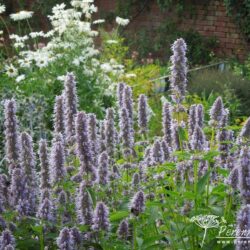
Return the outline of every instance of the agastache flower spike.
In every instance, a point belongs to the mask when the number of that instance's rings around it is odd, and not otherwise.
[[[93,165],[95,166],[97,164],[97,160],[96,156],[98,152],[98,146],[97,135],[96,118],[95,114],[88,114],[88,137],[91,145],[91,149],[93,157]]]
[[[162,140],[161,143],[161,147],[163,152],[163,156],[164,160],[162,161],[168,161],[170,158],[171,150],[166,141],[164,140]]]
[[[132,126],[133,124],[133,106],[132,91],[131,87],[126,85],[124,91],[123,103],[123,107],[125,107],[128,111],[128,115]]]
[[[239,187],[243,201],[247,204],[249,204],[250,202],[250,149],[246,146],[244,146],[241,150],[240,154],[239,163]]]
[[[152,150],[151,148],[152,159],[155,165],[156,163],[160,164],[164,162],[164,154],[162,149],[160,140],[156,140],[153,145]]]
[[[219,96],[215,101],[213,104],[211,109],[210,110],[210,120],[209,124],[214,127],[219,128],[221,127],[221,122],[226,114],[227,114],[224,108],[224,105],[221,97]]]
[[[138,186],[140,183],[140,177],[138,173],[134,173],[132,179],[132,186],[134,187],[138,187]]]
[[[78,112],[76,119],[76,132],[77,152],[78,156],[80,160],[81,173],[83,174],[87,174],[87,178],[90,175],[93,181],[97,179],[95,167],[93,165],[93,154],[92,154],[90,141],[88,135],[87,115],[83,112]]]
[[[164,138],[170,147],[172,146],[172,134],[171,130],[172,126],[172,108],[170,103],[169,102],[165,102],[163,105],[162,114],[162,124],[163,128]]]
[[[173,150],[177,151],[181,149],[181,143],[179,135],[179,127],[177,121],[173,121],[171,126],[172,138],[172,146]]]
[[[35,169],[35,161],[34,156],[32,139],[30,135],[24,132],[23,132],[20,137],[21,137],[21,146],[20,163],[23,170],[25,182],[25,187],[27,194],[27,200],[29,204],[29,215],[33,213],[34,213],[36,205],[37,187],[37,179]]]
[[[108,165],[109,167],[109,158],[107,153],[105,152],[104,152],[100,155],[98,163],[99,168],[98,172],[99,180],[99,184],[103,185],[107,185],[109,180]]]
[[[46,140],[42,139],[41,139],[39,143],[39,150],[40,168],[41,169],[40,176],[40,186],[42,189],[46,188],[50,188],[51,184],[50,185],[50,181],[49,164],[48,153]]]
[[[108,110],[107,108],[105,123],[105,143],[107,148],[107,152],[110,158],[112,158],[114,157],[116,141],[116,133],[114,119],[114,110],[113,108],[109,108]]]
[[[129,120],[129,116],[128,112],[126,108],[122,108],[120,112],[120,124],[119,122],[120,128],[120,136],[122,139],[123,146],[124,150],[124,156],[126,157],[132,154],[134,142],[134,138],[132,132],[131,134],[132,129],[131,127],[131,123]]]
[[[250,249],[250,242],[247,240],[243,240],[245,236],[245,238],[249,237],[250,223],[250,205],[248,204],[244,206],[243,206],[238,213],[237,217],[236,239],[239,239],[237,240],[236,241],[236,250],[246,250]],[[237,237],[241,237],[239,238],[237,238]]]
[[[58,246],[60,250],[72,250],[76,249],[74,247],[74,243],[72,235],[69,229],[67,228],[63,228],[60,232],[59,237],[57,239],[57,246]]]
[[[65,82],[64,87],[65,108],[65,112],[66,124],[65,122],[66,130],[66,139],[67,143],[71,143],[75,134],[75,128],[74,124],[75,116],[77,112],[77,103],[76,84],[75,77],[73,73],[67,73]]]
[[[123,104],[123,100],[124,94],[125,84],[123,83],[119,83],[117,89],[117,96],[119,107],[122,108]]]
[[[192,137],[190,142],[192,150],[204,151],[202,150],[206,149],[206,140],[203,130],[199,127],[198,123],[195,127]]]
[[[1,250],[5,250],[11,247],[13,247],[14,250],[15,248],[15,240],[11,232],[7,229],[5,229],[2,233],[0,237],[0,248]]]
[[[148,131],[148,108],[147,97],[143,94],[142,93],[139,97],[138,104],[138,125],[140,129],[140,133],[146,135]]]
[[[50,199],[46,198],[43,200],[42,200],[38,208],[37,215],[37,217],[43,220],[50,221],[50,222],[54,222],[56,219],[55,214],[55,210],[54,205]]]
[[[240,133],[239,137],[246,140],[246,139],[249,140],[250,138],[250,116],[245,123]]]
[[[61,133],[63,135],[65,132],[65,122],[64,113],[65,109],[64,104],[64,99],[63,95],[59,95],[61,96],[56,96],[54,108],[54,132],[57,133]]]
[[[102,121],[100,122],[99,135],[99,142],[100,144],[99,149],[99,153],[101,153],[105,151],[106,151],[107,146],[106,145],[106,137],[105,132],[106,134],[105,129],[106,131],[105,125],[106,127],[105,122],[106,121]]]
[[[109,211],[107,206],[102,202],[98,202],[95,209],[93,220],[93,224],[92,229],[95,231],[101,231],[101,230],[105,231],[109,231],[110,227],[109,216]]]
[[[198,104],[196,107],[196,117],[195,119],[198,125],[202,128],[203,128],[204,122],[204,108],[202,104]]]
[[[123,219],[119,225],[117,232],[118,237],[121,239],[127,240],[129,235],[129,225],[127,220],[125,219],[124,221]]]
[[[62,141],[58,140],[59,141],[53,141],[50,158],[50,168],[52,180],[52,182],[54,185],[63,180],[66,174],[65,161],[65,151],[64,146]]]
[[[4,124],[5,132],[4,130],[5,138],[5,143],[6,157],[9,169],[8,167],[9,174],[11,174],[12,169],[18,167],[19,151],[20,148],[19,143],[18,128],[18,124],[16,116],[16,103],[14,99],[10,99],[12,100],[6,100],[4,104],[4,117],[5,119]]]
[[[195,105],[191,105],[189,110],[189,114],[188,121],[189,126],[188,130],[189,134],[189,140],[192,136],[196,125],[196,105],[194,104]]]
[[[8,177],[4,174],[0,174],[0,200],[2,207],[5,207],[8,203],[9,199],[8,194]]]
[[[179,104],[184,100],[186,92],[187,78],[187,61],[186,54],[187,46],[185,42],[182,38],[176,40],[172,46],[172,50],[173,54],[171,57],[171,64],[172,62],[171,71],[171,75],[170,79],[172,94],[172,99],[175,103]]]
[[[92,225],[93,219],[93,203],[91,198],[86,188],[86,183],[84,182],[83,181],[80,185],[79,192],[76,198],[76,204],[77,214],[79,222],[84,224],[85,225]]]
[[[82,239],[81,233],[79,231],[76,227],[74,227],[70,229],[71,234],[74,242],[75,248],[75,249],[79,249],[80,247],[80,246]]]
[[[134,196],[131,202],[130,209],[132,213],[136,216],[137,216],[145,210],[145,200],[144,193],[142,191],[138,191]]]

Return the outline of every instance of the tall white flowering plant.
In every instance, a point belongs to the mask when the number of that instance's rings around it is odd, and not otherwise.
[[[57,94],[58,90],[62,89],[62,82],[67,72],[71,72],[75,73],[80,97],[79,104],[87,109],[98,113],[102,112],[101,108],[110,104],[110,96],[112,95],[115,83],[124,73],[124,67],[115,61],[105,61],[105,58],[100,57],[100,52],[93,43],[98,35],[98,28],[105,20],[98,19],[93,21],[92,15],[97,12],[97,7],[93,4],[94,0],[82,0],[76,1],[72,0],[69,8],[63,3],[52,8],[52,14],[48,17],[52,27],[48,32],[34,32],[29,24],[28,19],[32,18],[33,12],[21,11],[10,15],[10,19],[14,22],[26,22],[30,29],[30,33],[25,35],[15,34],[10,34],[9,37],[16,51],[17,55],[6,62],[2,72],[4,72],[5,82],[28,93],[33,94],[38,92],[46,95]]]

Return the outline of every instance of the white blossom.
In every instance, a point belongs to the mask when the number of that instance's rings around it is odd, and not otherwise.
[[[120,17],[116,17],[116,23],[119,25],[124,26],[128,25],[129,21],[129,19],[124,19]]]
[[[10,18],[15,21],[18,21],[27,19],[31,18],[34,12],[30,11],[26,11],[24,10],[19,12],[18,12],[10,15]]]

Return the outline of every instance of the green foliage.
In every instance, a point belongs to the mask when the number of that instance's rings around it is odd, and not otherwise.
[[[234,18],[238,24],[238,25],[241,30],[246,36],[249,42],[250,36],[250,17],[249,19],[250,13],[250,1],[248,0],[241,1],[235,0],[224,0],[224,3],[227,9],[228,14]]]
[[[212,51],[217,45],[217,40],[214,38],[205,38],[195,31],[191,29],[187,31],[180,31],[174,21],[166,21],[160,25],[155,32],[155,36],[152,36],[152,30],[147,29],[143,29],[136,33],[128,35],[128,42],[129,46],[138,51],[141,57],[146,57],[149,53],[153,53],[155,55],[159,55],[164,61],[168,60],[171,54],[170,48],[172,44],[177,38],[182,37],[186,41],[189,46],[188,50],[187,55],[190,58],[189,63],[190,65],[205,64],[209,63],[213,59],[213,55]],[[148,41],[147,37],[151,36],[153,38]]]
[[[226,101],[230,106],[231,113],[232,119],[236,119],[238,117],[248,115],[250,114],[250,109],[248,108],[250,104],[249,100],[250,92],[250,80],[236,75],[232,72],[228,70],[221,72],[217,70],[207,69],[209,70],[203,70],[195,72],[192,72],[190,76],[190,80],[188,85],[188,89],[190,93],[195,93],[201,96],[204,94],[207,98],[211,93],[224,96]]]

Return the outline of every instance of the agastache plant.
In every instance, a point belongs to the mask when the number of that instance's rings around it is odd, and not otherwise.
[[[179,104],[184,100],[186,92],[187,78],[187,61],[186,54],[187,46],[185,42],[182,38],[180,38],[175,41],[171,48],[173,54],[171,57],[171,75],[170,79],[171,87],[172,94],[171,95],[173,101],[177,104]]]
[[[69,229],[65,227],[66,228],[63,228],[60,232],[59,237],[57,239],[57,245],[60,250],[72,250],[76,249],[74,247],[74,241],[71,233]]]
[[[55,185],[62,181],[66,175],[65,160],[65,149],[62,141],[58,140],[59,141],[54,141],[52,145],[50,157],[50,168],[51,180],[53,184],[54,185]]]
[[[65,132],[65,120],[64,115],[65,110],[64,103],[64,96],[62,95],[58,96],[57,95],[55,99],[54,110],[54,131],[56,134],[61,133],[63,136]]]
[[[93,157],[93,165],[96,166],[97,162],[97,158],[96,156],[98,152],[98,145],[97,130],[97,126],[96,115],[94,114],[88,114],[88,136],[90,144]]]
[[[140,133],[144,134],[142,135],[147,135],[148,129],[148,108],[147,97],[143,94],[142,93],[139,97],[138,102],[138,126],[140,129]]]
[[[55,222],[56,218],[55,213],[55,208],[53,202],[48,198],[44,198],[39,205],[37,213],[37,217],[43,220],[51,222]]]
[[[10,175],[12,173],[11,172],[14,168],[18,167],[19,154],[20,146],[19,142],[18,125],[16,114],[16,103],[14,99],[9,99],[11,100],[6,100],[4,104],[4,119],[5,117],[4,125],[5,131],[4,129],[5,138],[5,142],[6,158],[8,165],[8,169]]]
[[[109,166],[109,158],[107,153],[105,152],[103,152],[99,157],[98,164],[98,168],[99,166],[98,172],[99,184],[103,185],[107,185],[109,181],[109,170],[108,172]]]
[[[25,187],[27,194],[27,201],[29,204],[29,211],[27,215],[30,215],[34,213],[36,205],[36,199],[38,190],[37,189],[37,181],[35,165],[35,158],[33,150],[33,145],[31,136],[25,132],[23,132],[20,137],[21,147],[20,160],[20,164],[24,174],[23,178],[25,179]]]
[[[250,205],[248,204],[244,206],[242,206],[242,207],[238,213],[237,216],[236,240],[236,250],[245,250],[250,249],[250,244],[249,240],[245,240],[243,239],[248,239],[249,235],[250,225]]]
[[[86,183],[83,181],[80,185],[78,194],[76,198],[76,207],[77,211],[78,219],[79,222],[85,225],[91,226],[93,221],[93,203],[90,195],[86,187]]]
[[[129,235],[129,225],[127,220],[125,218],[124,221],[123,219],[119,225],[117,232],[117,234],[120,239],[127,240]]]
[[[204,124],[204,108],[202,104],[198,104],[196,107],[196,111],[195,118],[196,123],[200,126],[199,127],[203,128]]]
[[[80,160],[80,170],[82,175],[87,175],[88,182],[90,180],[96,180],[97,176],[95,167],[93,165],[93,153],[91,149],[91,145],[88,133],[88,120],[86,114],[83,112],[78,112],[76,119],[76,129],[75,127],[76,132],[77,152],[77,154]],[[88,178],[90,177],[91,179]]]
[[[120,112],[120,124],[119,122],[120,130],[120,138],[121,136],[124,152],[124,156],[127,157],[131,155],[132,155],[133,148],[134,144],[134,138],[133,136],[131,124],[128,111],[127,109],[123,107]]]
[[[224,105],[221,97],[219,95],[215,101],[212,106],[210,110],[210,120],[209,124],[214,127],[218,128],[222,127],[222,122],[225,115],[227,115],[227,113],[224,107]]]
[[[123,106],[123,100],[124,94],[125,84],[123,83],[119,83],[117,87],[117,94],[118,104],[121,109]]]
[[[108,108],[106,112],[106,116],[104,125],[105,127],[105,143],[108,155],[112,160],[115,154],[116,138],[116,132],[114,119],[115,117],[114,109],[112,108]]]
[[[98,202],[95,209],[93,219],[93,224],[92,229],[95,231],[101,231],[108,232],[110,228],[109,215],[109,210],[107,206],[102,202]]]
[[[192,105],[191,105],[189,110],[188,125],[189,125],[188,130],[189,134],[189,138],[191,138],[195,129],[196,123],[196,105],[194,104]]]
[[[245,146],[241,149],[239,160],[239,187],[243,201],[246,204],[250,204],[250,162],[250,151],[249,147]]]
[[[73,73],[67,73],[65,80],[64,87],[65,110],[65,114],[66,140],[67,144],[71,144],[75,135],[75,127],[74,123],[75,119],[75,116],[77,112],[77,104],[78,102],[76,92],[76,82],[75,77]]]
[[[41,139],[39,143],[39,151],[40,169],[41,169],[40,174],[40,187],[43,189],[52,187],[51,186],[50,178],[49,165],[49,158],[48,154],[47,143],[45,139]]]
[[[7,229],[3,231],[0,237],[0,248],[1,250],[12,249],[9,247],[13,247],[11,248],[15,249],[15,244],[16,246],[15,239],[12,234],[8,229]]]
[[[134,196],[131,202],[130,207],[131,213],[135,215],[136,216],[137,216],[142,213],[145,209],[145,197],[143,191],[138,191]]]
[[[171,148],[172,145],[172,108],[170,103],[168,102],[164,102],[162,112],[162,124],[164,136],[164,140],[165,140]]]

